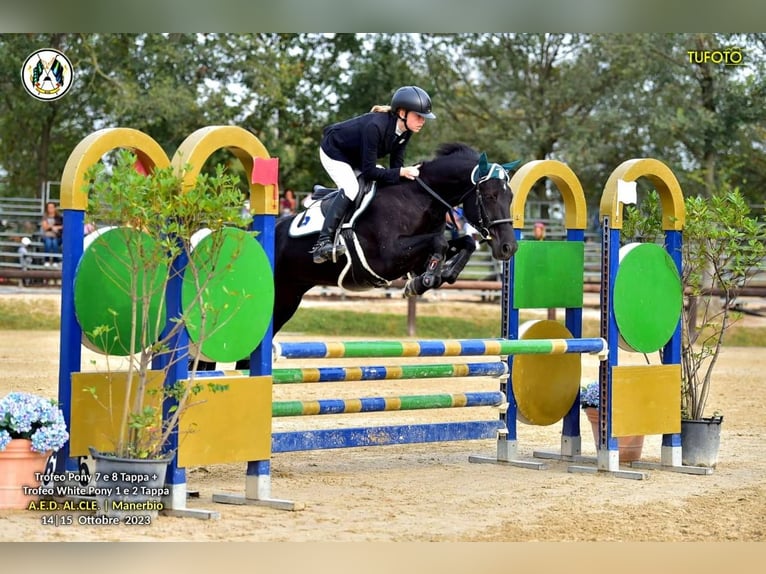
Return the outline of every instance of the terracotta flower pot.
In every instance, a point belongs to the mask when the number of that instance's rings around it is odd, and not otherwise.
[[[39,496],[35,495],[25,494],[23,487],[39,487],[40,483],[36,478],[36,473],[44,473],[48,459],[49,453],[39,453],[31,449],[32,441],[27,439],[13,439],[0,454],[0,509],[27,509],[30,502],[39,500]]]
[[[620,463],[638,461],[641,457],[644,439],[644,435],[636,435],[632,436],[617,437],[618,442],[619,458]],[[598,409],[590,407],[584,409],[586,416],[591,423],[594,441],[598,448],[598,437],[599,433],[598,422]]]

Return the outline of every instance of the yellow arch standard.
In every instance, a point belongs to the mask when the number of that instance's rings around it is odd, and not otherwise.
[[[240,377],[223,380],[230,387],[224,393],[209,393],[204,402],[185,413],[179,425],[182,431],[194,429],[181,443],[178,453],[178,463],[181,467],[208,464],[271,459],[271,377]],[[270,158],[266,148],[253,134],[234,126],[211,126],[196,131],[185,139],[171,161],[160,145],[149,135],[131,128],[107,128],[88,135],[73,149],[62,173],[61,209],[85,211],[87,207],[87,172],[109,152],[118,149],[131,149],[148,172],[172,166],[177,170],[187,169],[183,175],[183,185],[192,186],[208,158],[218,149],[229,149],[239,159],[248,174],[252,173],[255,157]],[[103,373],[72,373],[72,434],[70,455],[85,456],[89,445],[99,445],[102,436],[111,423],[109,414],[97,405],[89,404],[84,389],[105,384],[123,384],[126,373],[112,373],[109,383]],[[279,211],[276,185],[262,185],[250,183],[252,212],[258,214],[275,214]],[[105,387],[97,395],[108,396]]]
[[[183,141],[174,155],[171,163],[179,174],[184,169],[183,185],[185,189],[191,188],[205,163],[218,149],[227,149],[237,157],[248,175],[253,172],[254,158],[270,159],[269,153],[257,137],[246,130],[236,126],[209,126],[195,131]],[[251,182],[253,177],[249,177],[251,213],[273,215],[278,213],[278,190],[276,185],[262,185]]]
[[[685,220],[685,205],[679,182],[671,170],[663,163],[658,160],[650,158],[638,158],[625,161],[612,172],[605,186],[600,203],[600,218],[609,216],[611,229],[623,229],[623,206],[618,193],[618,181],[633,182],[642,177],[648,178],[655,187],[659,195],[662,209],[662,229],[680,231],[684,228]]]
[[[79,142],[70,155],[65,165],[62,176],[60,205],[62,209],[85,211],[87,207],[87,197],[86,188],[89,183],[86,177],[88,170],[102,159],[105,154],[113,150],[124,148],[131,149],[148,172],[156,168],[162,169],[170,165],[169,158],[161,147],[153,138],[138,130],[130,128],[106,128],[92,133]]]
[[[680,433],[680,409],[681,365],[677,364],[629,366],[614,365],[612,372],[612,432],[615,437],[643,434]],[[658,192],[662,211],[662,229],[666,231],[682,231],[685,224],[685,204],[679,182],[671,170],[661,161],[651,158],[636,158],[622,162],[611,174],[605,186],[600,203],[600,218],[609,217],[610,229],[622,230],[624,224],[623,203],[618,190],[620,182],[634,182],[645,176]]]
[[[524,219],[525,205],[530,191],[537,181],[543,178],[552,179],[562,196],[565,208],[565,225],[568,230],[577,229],[587,229],[587,210],[585,196],[581,183],[574,172],[564,163],[554,160],[535,160],[525,164],[514,174],[509,183],[514,195],[511,207],[513,225],[516,230],[524,227]]]

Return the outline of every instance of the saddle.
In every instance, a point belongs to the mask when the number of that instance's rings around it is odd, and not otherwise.
[[[311,201],[306,204],[306,209],[295,216],[290,226],[290,235],[294,237],[303,236],[314,233],[318,233],[333,199],[339,193],[338,189],[316,185],[309,197]],[[352,206],[348,210],[338,228],[338,232],[343,228],[348,228],[352,226],[354,221],[367,207],[374,197],[376,190],[375,182],[364,182],[360,176],[360,192]]]
[[[358,177],[359,189],[360,191],[355,200],[351,209],[348,210],[344,222],[348,221],[354,214],[359,209],[366,203],[365,200],[369,194],[373,193],[375,186],[375,182],[367,182],[360,176]],[[332,200],[340,191],[336,188],[332,188],[319,185],[315,185],[309,199],[313,201],[321,201],[322,216],[326,215],[328,207]]]
[[[362,291],[376,287],[388,286],[391,282],[376,274],[370,267],[354,230],[354,223],[357,217],[363,213],[372,201],[376,192],[375,182],[366,183],[360,178],[360,191],[353,205],[347,212],[336,231],[340,241],[345,245],[347,251],[345,264],[338,278],[337,286],[354,291]],[[307,207],[305,211],[298,214],[293,220],[290,226],[289,233],[291,237],[298,237],[319,232],[327,210],[332,200],[338,193],[338,189],[321,186],[315,186],[310,197],[312,201]]]

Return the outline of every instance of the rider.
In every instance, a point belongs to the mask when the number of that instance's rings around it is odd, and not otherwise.
[[[311,251],[314,263],[321,263],[332,259],[334,235],[338,225],[359,193],[356,169],[366,181],[378,181],[391,184],[396,183],[402,178],[413,179],[419,176],[419,165],[404,167],[404,154],[406,146],[413,132],[419,132],[427,119],[436,119],[431,110],[431,99],[424,90],[416,86],[405,86],[396,90],[389,106],[374,106],[370,112],[326,127],[320,145],[320,159],[324,168],[339,190],[327,212],[323,227],[316,243]],[[377,167],[377,159],[390,154],[390,169]],[[345,254],[345,247],[338,245],[335,252],[339,256]]]

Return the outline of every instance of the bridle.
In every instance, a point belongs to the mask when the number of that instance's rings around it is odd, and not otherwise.
[[[462,204],[473,191],[476,195],[479,218],[478,222],[470,222],[479,233],[483,241],[492,241],[490,229],[497,225],[513,222],[511,217],[493,220],[489,218],[480,189],[481,184],[491,179],[499,179],[507,182],[510,178],[508,173],[502,165],[494,163],[488,165],[488,172],[477,178],[480,165],[474,166],[470,177],[472,184],[470,188],[461,195],[456,205]],[[418,176],[414,180],[435,199],[446,207],[452,224],[457,228],[452,206],[439,195]]]
[[[474,168],[471,175],[471,180],[475,186],[461,198],[461,203],[471,191],[475,191],[476,195],[479,218],[478,225],[471,222],[480,234],[483,241],[491,241],[490,229],[497,225],[513,222],[510,217],[492,220],[487,213],[483,198],[479,188],[482,183],[492,179],[499,179],[507,183],[510,178],[508,173],[502,165],[495,163],[489,165],[489,169],[487,173],[477,179],[479,164]]]

